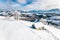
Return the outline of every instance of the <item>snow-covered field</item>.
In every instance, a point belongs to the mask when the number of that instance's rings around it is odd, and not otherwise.
[[[19,21],[15,20],[0,20],[0,40],[60,40],[60,36],[59,38],[60,34],[60,29],[55,28],[47,25],[45,25],[42,23],[38,24],[37,22],[35,25],[36,27],[37,23],[39,27],[40,26],[40,28],[43,24],[44,28],[46,28],[46,30],[38,30],[30,28],[32,25],[33,23],[34,25],[34,23],[26,21],[18,20]],[[41,24],[42,25],[40,25],[40,24]]]

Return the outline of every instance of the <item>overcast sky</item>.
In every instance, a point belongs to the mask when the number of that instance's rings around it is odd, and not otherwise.
[[[15,9],[28,10],[35,10],[33,9],[38,10],[47,10],[56,8],[60,9],[60,0],[0,0],[0,8],[5,9]]]

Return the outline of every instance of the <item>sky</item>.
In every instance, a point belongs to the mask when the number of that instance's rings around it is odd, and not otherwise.
[[[46,10],[53,9],[57,8],[60,9],[60,0],[0,0],[0,9],[10,9],[8,10],[13,9],[18,10],[16,9],[25,10]]]

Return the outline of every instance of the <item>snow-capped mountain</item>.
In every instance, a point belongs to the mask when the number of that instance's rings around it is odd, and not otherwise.
[[[51,9],[49,10],[34,10],[26,11],[22,10],[22,12],[29,13],[59,13],[60,11],[60,9]]]

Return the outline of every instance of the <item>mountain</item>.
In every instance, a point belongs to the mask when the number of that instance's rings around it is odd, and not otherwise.
[[[60,12],[60,10],[58,9],[51,9],[49,10],[36,10],[24,11],[22,9],[22,13],[56,13]]]
[[[30,10],[30,11],[18,10],[16,11],[20,11],[22,13],[59,13],[60,11],[60,9],[52,9],[48,10]],[[0,11],[6,11],[6,10],[4,10],[0,9]],[[13,11],[13,10],[9,10],[11,11]],[[7,12],[8,11],[9,11],[8,9]]]
[[[60,11],[59,9],[52,9],[48,11],[56,11],[54,12],[59,11]]]

